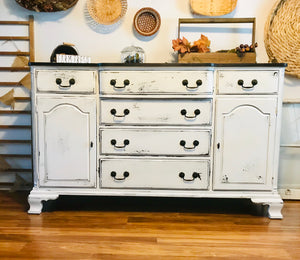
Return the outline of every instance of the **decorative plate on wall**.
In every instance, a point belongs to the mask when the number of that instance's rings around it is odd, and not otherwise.
[[[115,23],[121,19],[126,13],[127,9],[127,0],[88,0],[87,3],[87,8],[90,15],[93,19],[96,22],[100,24],[106,25],[110,25]]]
[[[219,16],[227,14],[231,12],[236,8],[237,0],[190,0],[190,4],[192,12],[196,14],[199,14],[209,16]]]
[[[158,12],[152,8],[148,7],[140,9],[135,15],[134,20],[134,27],[138,33],[144,36],[150,36],[154,34],[159,30],[161,22],[160,16]]]
[[[70,8],[75,5],[78,1],[79,0],[16,0],[17,3],[26,9],[38,12],[51,12],[64,11]]]

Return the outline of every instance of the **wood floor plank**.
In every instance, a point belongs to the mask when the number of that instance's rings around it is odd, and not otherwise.
[[[263,209],[258,210],[251,207],[252,203],[235,200],[182,200],[150,198],[113,198],[91,197],[62,197],[57,200],[45,204],[46,211],[39,215],[28,215],[27,192],[16,192],[0,191],[0,259],[93,259],[116,260],[150,260],[168,259],[172,260],[217,259],[229,260],[236,259],[278,259],[282,260],[299,259],[300,251],[300,201],[285,201],[283,211],[284,218],[280,220],[272,220],[261,215]]]

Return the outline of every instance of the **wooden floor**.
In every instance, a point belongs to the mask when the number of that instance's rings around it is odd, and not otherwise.
[[[102,259],[113,260],[117,259],[132,260],[186,259],[190,260],[201,259],[300,259],[300,201],[285,201],[283,212],[284,220],[271,220],[261,215],[265,213],[265,207],[256,207],[247,200],[201,199],[134,198],[120,197],[115,198],[97,197],[61,197],[56,201],[48,203],[44,207],[46,211],[39,215],[28,215],[26,211],[28,207],[26,199],[27,192],[16,192],[0,191],[0,259]]]

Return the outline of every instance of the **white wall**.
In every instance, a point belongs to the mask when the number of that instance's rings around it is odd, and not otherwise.
[[[52,51],[55,47],[63,42],[70,42],[75,44],[80,55],[87,55],[92,57],[92,62],[120,62],[120,51],[125,47],[132,44],[142,47],[146,51],[147,62],[173,62],[173,51],[171,46],[171,40],[177,38],[177,28],[178,18],[188,18],[197,17],[192,15],[190,11],[189,0],[128,0],[128,9],[126,14],[120,23],[114,26],[93,26],[93,25],[86,9],[86,0],[79,0],[75,6],[67,11],[54,13],[40,13],[29,11],[21,7],[13,0],[0,0],[1,6],[1,20],[9,19],[16,20],[26,19],[29,14],[33,14],[35,18],[36,61],[48,61]],[[256,38],[260,48],[257,49],[257,62],[266,62],[267,58],[263,43],[264,36],[263,29],[265,21],[275,0],[251,0],[251,5],[248,0],[239,0],[236,9],[230,14],[222,17],[256,17],[257,21],[257,31]],[[136,34],[133,28],[133,18],[136,13],[141,7],[149,6],[157,10],[161,16],[161,27],[159,31],[155,36],[145,37]],[[227,37],[224,41],[231,41]]]
[[[177,38],[177,30],[178,18],[199,18],[204,17],[192,15],[189,5],[189,0],[128,0],[128,9],[126,14],[119,24],[111,26],[105,26],[95,25],[89,16],[86,7],[86,0],[79,0],[75,6],[67,11],[54,13],[40,13],[29,11],[21,7],[13,0],[0,0],[0,20],[26,20],[30,14],[34,15],[35,21],[35,47],[36,61],[47,62],[54,48],[63,42],[74,43],[80,55],[91,56],[93,62],[120,62],[120,53],[123,48],[129,45],[136,45],[141,47],[145,50],[146,56],[146,62],[175,62],[174,53],[172,47],[171,40]],[[264,30],[265,22],[276,0],[239,0],[236,9],[230,14],[223,16],[232,18],[245,17],[256,17],[256,41],[258,42],[257,57],[257,62],[267,62],[268,60],[264,46]],[[280,187],[285,188],[290,186],[300,189],[300,174],[298,170],[300,165],[300,153],[293,148],[285,148],[281,155],[280,178]],[[140,8],[148,6],[154,8],[161,14],[161,27],[157,34],[153,36],[147,37],[140,36],[134,31],[133,24],[133,17]],[[300,142],[299,133],[300,126],[299,119],[299,105],[289,105],[284,108],[283,129],[284,138],[289,137],[288,142]],[[300,80],[292,77],[286,77],[284,97],[289,98],[300,97]],[[220,42],[224,41],[226,42],[230,41],[230,37],[219,38]],[[291,158],[293,168],[288,167]]]

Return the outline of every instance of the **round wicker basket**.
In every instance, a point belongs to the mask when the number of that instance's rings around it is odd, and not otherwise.
[[[38,12],[51,12],[64,11],[74,6],[78,1],[79,0],[58,0],[54,1],[52,0],[16,0],[17,3],[21,6],[29,10],[30,10]]]
[[[121,19],[126,13],[127,9],[127,0],[88,0],[87,3],[87,8],[90,15],[93,19],[96,22],[100,24],[106,25],[110,25],[115,23]]]
[[[192,12],[196,14],[199,14],[209,16],[218,16],[227,14],[231,12],[235,9],[237,2],[237,0],[190,0],[190,4]]]
[[[264,41],[267,53],[269,58],[269,62],[278,63],[288,63],[288,67],[286,69],[286,73],[290,75],[296,76],[300,79],[300,9],[300,0],[278,0],[274,6],[267,20],[265,27],[264,37]]]
[[[138,33],[144,36],[150,36],[154,34],[159,30],[161,22],[160,16],[158,12],[152,8],[148,7],[140,9],[135,15],[134,18],[134,27]]]

